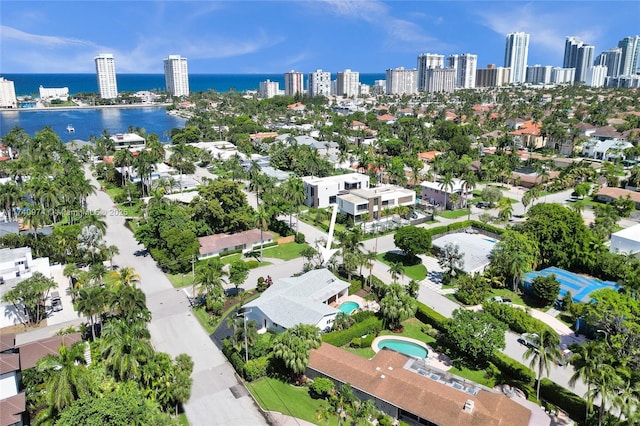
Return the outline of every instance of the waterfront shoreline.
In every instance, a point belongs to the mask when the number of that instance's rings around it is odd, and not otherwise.
[[[50,107],[17,108],[0,108],[0,112],[13,112],[56,111],[74,110],[101,109],[119,109],[142,108],[157,108],[166,107],[173,104],[171,103],[158,103],[156,104],[138,104],[116,105],[94,105],[72,106]]]

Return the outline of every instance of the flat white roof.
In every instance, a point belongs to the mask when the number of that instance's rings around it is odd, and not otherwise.
[[[316,184],[332,182],[364,182],[369,180],[369,177],[366,175],[358,173],[348,173],[344,174],[324,177],[306,176],[301,178],[303,182],[311,184]]]
[[[638,224],[627,228],[626,228],[612,234],[612,238],[614,236],[640,242],[640,224]]]

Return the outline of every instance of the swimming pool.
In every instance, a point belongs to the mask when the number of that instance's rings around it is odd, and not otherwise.
[[[337,308],[341,311],[347,314],[351,314],[354,310],[358,309],[361,306],[356,302],[352,301],[348,301],[343,303]]]
[[[420,358],[426,358],[428,354],[428,350],[423,343],[413,339],[398,339],[391,337],[385,337],[377,342],[377,349],[388,348],[409,356]]]
[[[484,240],[492,243],[496,243],[497,241],[497,240],[490,238],[484,238]]]

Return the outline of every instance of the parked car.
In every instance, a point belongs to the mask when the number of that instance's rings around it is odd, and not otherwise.
[[[537,334],[529,333],[524,333],[517,339],[518,343],[519,343],[529,348],[533,348],[533,349],[537,350],[539,346],[536,342],[539,337]]]
[[[477,208],[488,208],[490,207],[490,203],[486,202],[478,202],[476,205]]]
[[[500,296],[494,296],[489,300],[497,303],[506,304],[512,304],[512,300],[508,298],[503,298]]]
[[[58,312],[63,310],[61,299],[58,292],[54,290],[51,294],[51,303],[52,309],[54,312]]]

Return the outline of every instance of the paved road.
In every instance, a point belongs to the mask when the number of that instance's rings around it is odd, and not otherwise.
[[[132,234],[124,225],[124,218],[116,209],[106,193],[100,192],[88,198],[88,209],[105,212],[108,227],[105,238],[108,245],[113,244],[118,246],[120,254],[114,258],[114,263],[122,267],[132,266],[141,277],[140,287],[146,294],[148,307],[152,313],[152,320],[149,325],[153,345],[157,350],[166,352],[174,356],[183,353],[189,354],[194,361],[193,382],[191,398],[185,405],[185,411],[190,424],[194,426],[223,425],[259,425],[267,424],[249,395],[240,395],[237,399],[229,389],[239,384],[233,369],[191,313],[189,304],[184,292],[173,287],[151,257],[134,256],[136,251],[144,248],[135,241]],[[100,187],[86,168],[85,173],[97,188]]]

